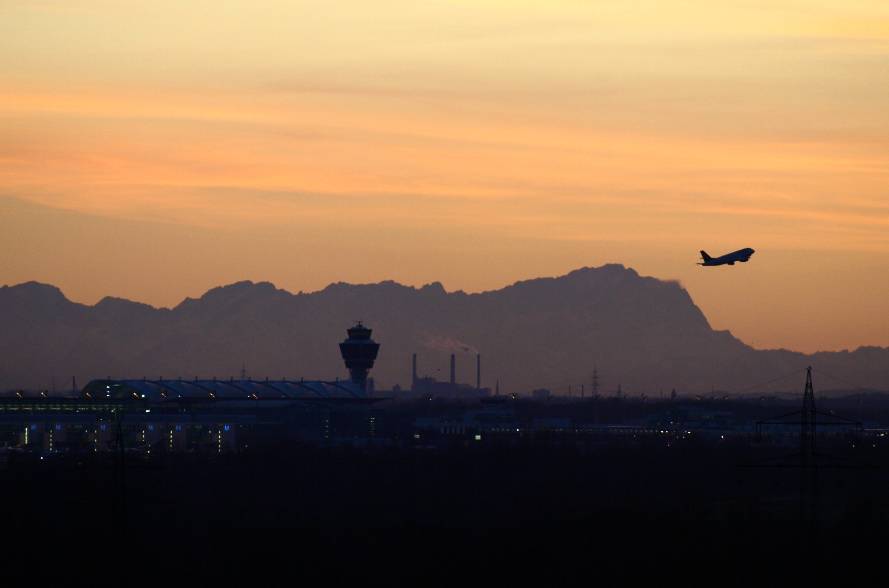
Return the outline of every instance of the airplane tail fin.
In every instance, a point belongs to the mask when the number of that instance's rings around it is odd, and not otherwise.
[[[704,251],[702,249],[700,252],[702,258],[704,262],[710,261],[713,258]]]

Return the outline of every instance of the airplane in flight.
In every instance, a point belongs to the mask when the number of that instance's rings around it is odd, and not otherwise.
[[[702,250],[700,252],[703,262],[697,265],[706,266],[734,265],[737,262],[746,263],[755,252],[755,250],[751,248],[746,248],[718,257],[712,257]]]

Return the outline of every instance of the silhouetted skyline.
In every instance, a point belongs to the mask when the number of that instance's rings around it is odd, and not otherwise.
[[[797,585],[824,584],[882,564],[889,515],[889,325],[889,4],[884,0],[841,1],[535,0],[225,0],[2,0],[0,14],[0,517],[9,548],[3,579],[43,585],[41,576],[242,585],[474,584],[541,587],[581,584],[761,584],[790,571]]]
[[[595,369],[602,387],[611,390],[621,384],[627,393],[653,395],[660,389],[678,388],[682,393],[704,393],[716,389],[734,393],[768,375],[803,368],[816,358],[820,364],[860,385],[889,390],[889,348],[863,348],[851,353],[823,353],[813,357],[789,351],[756,350],[728,332],[715,330],[681,285],[643,276],[618,264],[577,270],[556,278],[537,278],[481,294],[446,291],[438,282],[417,289],[390,282],[362,285],[332,284],[319,292],[292,294],[267,283],[240,282],[208,291],[198,299],[187,299],[172,309],[159,309],[125,300],[108,298],[91,307],[69,302],[57,288],[36,284],[0,288],[0,316],[6,327],[0,334],[0,352],[9,360],[0,369],[0,386],[49,387],[49,378],[139,377],[226,377],[236,375],[246,363],[252,376],[327,379],[346,376],[338,354],[330,352],[330,341],[341,340],[344,321],[363,318],[385,348],[374,367],[374,379],[382,387],[411,386],[411,355],[420,353],[422,373],[446,382],[450,355],[456,354],[459,382],[475,382],[476,353],[485,356],[484,387],[495,388],[498,379],[504,392],[525,392],[544,387],[564,396],[570,386],[591,385]]]

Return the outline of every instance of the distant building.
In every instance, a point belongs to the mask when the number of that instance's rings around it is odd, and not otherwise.
[[[116,450],[120,448],[149,454],[176,451],[193,451],[217,453],[238,452],[270,439],[290,438],[321,443],[365,443],[376,437],[378,424],[372,410],[373,380],[367,377],[381,346],[370,338],[371,330],[360,323],[348,330],[349,337],[339,345],[351,379],[328,381],[250,379],[245,377],[224,379],[103,379],[90,381],[76,397],[51,397],[45,393],[32,398],[20,392],[10,399],[0,399],[0,444],[11,444],[48,453]]]
[[[422,397],[464,399],[483,398],[491,395],[491,389],[481,387],[481,356],[477,354],[476,363],[476,386],[456,382],[456,354],[450,354],[450,381],[444,382],[428,376],[419,377],[417,369],[417,356],[415,352],[412,356],[412,367],[410,397]]]
[[[545,401],[550,399],[552,395],[551,391],[548,389],[536,389],[532,391],[532,399],[538,401]]]
[[[347,330],[348,338],[339,345],[342,357],[349,372],[353,384],[363,391],[367,390],[368,373],[373,366],[377,357],[380,345],[371,339],[372,330],[366,327],[359,321],[356,325]]]
[[[420,377],[415,381],[411,391],[412,396],[429,396],[439,398],[469,399],[489,396],[491,392],[488,388],[479,389],[472,385],[438,381],[434,378],[430,377]]]

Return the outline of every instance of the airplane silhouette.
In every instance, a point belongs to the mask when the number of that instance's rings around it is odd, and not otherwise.
[[[751,248],[746,248],[716,258],[712,257],[702,250],[700,252],[703,262],[697,265],[706,266],[733,265],[737,262],[746,263],[755,252],[755,250]]]

